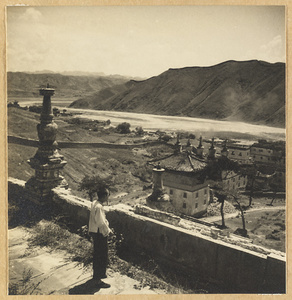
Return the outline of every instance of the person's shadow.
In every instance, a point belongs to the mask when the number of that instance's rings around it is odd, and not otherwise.
[[[69,290],[69,294],[74,295],[89,295],[94,294],[100,290],[100,288],[93,279],[90,279],[84,283],[77,285],[70,289]]]

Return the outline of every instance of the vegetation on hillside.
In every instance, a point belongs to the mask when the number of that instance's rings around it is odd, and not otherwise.
[[[72,107],[135,112],[165,115],[173,115],[197,117],[211,119],[242,121],[250,123],[263,124],[280,127],[285,127],[285,64],[281,63],[272,64],[260,61],[254,60],[252,61],[229,61],[210,67],[190,67],[178,69],[170,69],[159,75],[143,81],[130,81],[119,88],[113,87],[88,96],[84,96],[72,103]]]

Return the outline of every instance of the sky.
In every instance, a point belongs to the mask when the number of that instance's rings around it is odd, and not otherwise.
[[[50,70],[56,72],[70,71],[101,72],[107,75],[114,74],[146,78],[158,75],[170,68],[180,68],[194,66],[211,66],[229,60],[249,60],[256,59],[273,63],[278,62],[285,62],[285,6],[70,6],[56,7],[33,6],[29,7],[19,6],[9,6],[7,10],[7,71],[35,71]]]

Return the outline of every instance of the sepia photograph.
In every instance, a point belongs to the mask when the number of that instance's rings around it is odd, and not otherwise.
[[[59,6],[9,5],[5,6],[6,38],[6,59],[7,173],[7,295],[116,295],[251,294],[255,295],[286,294],[287,211],[286,206],[286,107],[287,45],[286,38],[287,6],[279,5],[121,5]]]

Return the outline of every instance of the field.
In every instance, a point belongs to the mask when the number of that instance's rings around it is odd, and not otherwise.
[[[79,149],[63,149],[59,151],[65,158],[68,163],[63,170],[63,174],[67,181],[73,193],[79,196],[88,197],[82,192],[78,191],[79,185],[84,176],[100,175],[102,177],[111,177],[112,186],[110,187],[112,194],[111,199],[113,204],[122,200],[121,194],[127,195],[127,201],[135,203],[140,201],[141,196],[144,199],[152,190],[148,188],[151,184],[151,168],[146,166],[148,160],[156,156],[158,154],[169,153],[171,148],[165,145],[152,147],[136,148],[132,150],[116,149],[83,149],[81,153]],[[135,139],[139,141],[141,137],[129,137],[126,135],[115,133],[106,133],[96,132],[85,129],[80,126],[69,124],[61,118],[56,118],[55,120],[59,127],[57,139],[63,141],[101,142],[120,143],[124,144]],[[28,159],[34,156],[36,148],[29,147],[21,145],[8,144],[8,175],[23,180],[27,180],[32,176],[34,172],[27,163]],[[38,124],[39,115],[38,114],[14,108],[9,108],[8,117],[8,134],[35,139],[37,139],[36,125]]]

